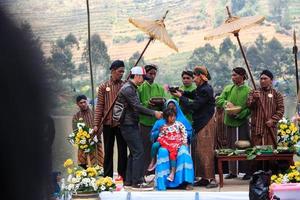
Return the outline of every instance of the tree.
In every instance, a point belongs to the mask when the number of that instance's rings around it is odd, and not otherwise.
[[[129,58],[128,63],[125,67],[126,74],[129,74],[130,69],[133,67],[140,56],[140,54],[138,51],[136,52]],[[144,66],[145,64],[144,58],[142,57],[139,62],[138,65],[139,66]]]
[[[106,75],[108,74],[109,70],[108,71],[111,62],[110,57],[108,54],[107,49],[105,42],[101,40],[100,36],[98,34],[94,34],[91,38],[91,57],[94,75],[96,83],[96,84],[100,82],[100,74],[102,70],[103,72],[103,74]],[[86,46],[82,55],[83,60],[85,60],[88,64],[89,60],[89,56],[88,43],[87,41]]]
[[[279,22],[280,26],[286,28],[286,29],[290,29],[291,27],[291,22],[289,14],[289,9],[288,4],[289,6],[289,0],[269,0],[269,12],[270,14],[269,19],[274,22],[277,23]]]
[[[76,73],[76,70],[74,62],[72,60],[73,54],[72,56],[72,51],[73,45],[78,44],[78,43],[77,39],[71,33],[65,37],[65,39],[60,38],[56,40],[54,44],[52,44],[51,55],[52,56],[48,59],[48,63],[56,69],[60,74],[63,80],[64,79],[69,79],[70,81],[70,86],[72,91],[73,87],[73,82],[72,84],[74,74]]]

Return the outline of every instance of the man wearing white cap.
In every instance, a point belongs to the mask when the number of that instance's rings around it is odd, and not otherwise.
[[[162,112],[156,111],[143,107],[140,102],[137,91],[138,86],[144,82],[144,78],[146,74],[144,68],[138,66],[131,68],[130,75],[130,80],[121,87],[117,101],[117,102],[124,105],[124,114],[120,121],[120,125],[121,133],[127,144],[130,150],[130,154],[128,158],[126,176],[124,187],[131,187],[132,185],[132,190],[153,190],[153,188],[144,183],[144,152],[143,141],[140,133],[138,124],[139,122],[139,114],[142,114],[150,116],[154,116],[158,119],[162,117]]]

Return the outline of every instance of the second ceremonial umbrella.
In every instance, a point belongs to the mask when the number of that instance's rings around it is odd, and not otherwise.
[[[137,66],[139,62],[149,45],[151,41],[158,40],[159,40],[164,43],[171,48],[178,52],[178,48],[176,47],[174,43],[169,36],[166,30],[165,26],[164,21],[168,12],[167,10],[165,14],[162,18],[163,19],[155,20],[147,20],[135,19],[129,18],[129,22],[146,33],[149,37],[149,40],[142,52],[140,56],[136,62],[134,66]],[[100,123],[98,127],[101,127],[104,121],[110,112],[118,96],[118,94],[109,107],[108,111],[105,114]],[[127,78],[127,80],[129,79],[130,75],[130,73]],[[95,131],[94,134],[96,134]]]
[[[256,87],[252,73],[242,46],[240,41],[239,34],[240,30],[249,28],[262,22],[265,18],[264,16],[256,16],[242,17],[232,16],[229,10],[228,5],[227,8],[228,18],[225,22],[225,23],[218,27],[209,31],[207,35],[203,38],[206,40],[209,40],[222,37],[227,35],[232,34],[236,37],[245,63],[254,88],[256,91]],[[269,129],[273,141],[275,145],[276,143],[276,139],[272,129],[270,127]],[[262,103],[261,99],[259,99],[260,101],[260,105],[262,109],[264,114],[264,118],[267,119],[266,112]],[[263,141],[263,146],[264,144],[264,139]]]

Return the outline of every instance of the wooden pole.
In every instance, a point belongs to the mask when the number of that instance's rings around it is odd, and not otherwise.
[[[94,88],[93,71],[92,67],[91,52],[91,48],[90,31],[90,17],[89,4],[89,0],[86,0],[87,10],[88,27],[88,45],[89,59],[90,73],[91,85],[92,95],[92,99],[93,103],[92,108],[93,112],[95,109],[95,105]]]
[[[293,33],[293,37],[294,43],[293,50],[295,61],[296,75],[295,73],[296,77],[295,75],[296,79],[296,86],[297,92],[296,94],[300,93],[299,92],[299,84],[298,69],[298,65],[297,58],[298,48],[296,42],[296,33],[294,29]],[[299,102],[299,98],[298,100],[297,104]]]
[[[101,126],[102,126],[104,121],[107,117],[113,107],[113,106],[117,99],[118,95],[116,95],[116,96],[113,100],[112,104],[109,106],[108,110],[103,117],[100,123],[97,127],[98,127],[98,131],[99,130]],[[153,39],[154,38],[150,37],[148,42],[142,52],[140,56],[136,62],[134,66],[134,67],[138,65],[139,62],[144,54],[150,43]],[[94,132],[91,137],[93,138],[93,137],[98,133]],[[130,76],[130,72],[126,79],[127,80],[128,80]]]
[[[242,53],[242,55],[244,59],[245,63],[247,67],[248,72],[251,79],[251,81],[255,90],[256,90],[256,87],[253,76],[251,72],[251,70],[248,63],[247,59],[242,46],[240,41],[239,34],[237,31],[235,34],[234,32],[234,36],[237,38],[240,49]],[[276,146],[277,143],[276,138],[273,132],[273,129],[270,127],[268,128],[271,135],[272,140],[275,145],[276,148],[277,144]],[[263,104],[261,98],[259,98],[259,103],[262,108],[265,120],[267,120],[267,117],[265,109]],[[264,140],[264,135],[262,135],[262,140]]]

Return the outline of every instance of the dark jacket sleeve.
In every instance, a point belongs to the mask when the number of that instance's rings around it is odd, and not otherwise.
[[[185,91],[183,92],[183,96],[184,96],[190,99],[195,99],[195,97],[196,89],[192,91]]]
[[[155,116],[155,111],[142,106],[142,104],[141,104],[137,94],[135,90],[131,87],[126,87],[122,92],[122,94],[125,98],[128,104],[134,111],[139,113],[140,114],[148,115],[149,116]]]
[[[181,105],[190,111],[194,111],[199,109],[205,106],[210,99],[213,94],[214,93],[207,88],[203,89],[198,89],[197,87],[197,90],[199,90],[197,95],[195,95],[195,91],[196,92],[194,89],[194,99],[193,101],[189,101],[189,100],[185,95],[180,97],[180,101]]]

